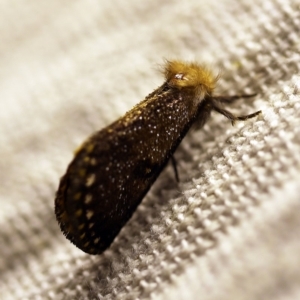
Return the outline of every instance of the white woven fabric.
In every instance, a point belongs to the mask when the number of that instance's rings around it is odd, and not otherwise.
[[[0,299],[207,299],[211,300],[270,299],[300,299],[300,101],[300,55],[299,50],[300,0],[246,1],[225,0],[221,1],[137,1],[0,1],[0,141],[0,208]],[[243,92],[258,92],[255,101],[240,101],[231,109],[239,115],[262,109],[262,116],[232,126],[223,116],[215,114],[201,131],[190,132],[176,153],[181,183],[177,186],[171,166],[163,172],[134,215],[108,250],[99,256],[89,256],[72,245],[61,233],[54,215],[54,197],[59,181],[72,157],[73,150],[90,134],[115,120],[162,83],[163,79],[157,70],[165,57],[206,62],[221,75],[217,92],[230,95]]]

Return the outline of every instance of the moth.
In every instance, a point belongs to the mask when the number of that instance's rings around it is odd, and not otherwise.
[[[199,128],[203,126],[209,117],[212,110],[222,114],[234,124],[235,121],[244,120],[257,116],[261,111],[242,116],[236,116],[222,107],[242,97],[251,97],[255,94],[230,96],[214,96],[213,91],[218,80],[209,69],[198,63],[175,60],[165,62],[164,70],[165,82],[123,116],[108,126],[90,136],[82,145],[76,153],[65,174],[61,179],[55,200],[55,211],[56,217],[62,231],[69,240],[84,252],[91,254],[100,254],[109,247],[119,232],[132,215],[150,188],[173,155],[180,142],[195,122]]]

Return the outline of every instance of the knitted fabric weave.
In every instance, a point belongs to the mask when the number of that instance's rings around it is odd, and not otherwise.
[[[0,182],[0,299],[199,299],[203,300],[300,299],[300,71],[300,4],[298,0],[248,1],[244,0],[200,1],[137,1],[10,1],[0,0],[0,104]],[[58,183],[79,144],[92,133],[111,123],[164,82],[158,70],[166,57],[207,63],[220,77],[216,94],[258,93],[257,98],[239,101],[229,109],[239,116],[262,109],[262,116],[232,125],[221,115],[214,113],[202,130],[189,132],[175,154],[181,181],[177,185],[171,165],[164,170],[135,213],[108,250],[98,256],[87,255],[70,243],[61,233],[54,214],[54,198]]]

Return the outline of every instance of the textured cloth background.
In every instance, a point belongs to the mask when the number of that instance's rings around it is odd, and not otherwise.
[[[0,299],[161,299],[300,299],[300,98],[300,36],[300,0],[246,1],[227,0],[219,1],[137,1],[16,1],[0,0],[0,168]],[[134,215],[108,250],[100,256],[90,256],[77,249],[61,233],[54,215],[54,197],[58,183],[73,155],[73,150],[91,133],[107,125],[123,114],[162,83],[163,79],[157,70],[164,58],[177,58],[208,63],[221,76],[217,93],[258,92],[257,99],[238,102],[231,110],[240,115],[262,109],[262,116],[232,126],[224,117],[215,113],[202,130],[190,132],[176,152],[181,183],[177,186],[171,166],[163,172]]]

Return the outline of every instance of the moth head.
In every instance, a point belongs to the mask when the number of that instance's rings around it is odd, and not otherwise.
[[[178,89],[188,89],[193,91],[197,97],[203,98],[207,95],[211,95],[217,81],[217,77],[206,67],[197,63],[191,62],[184,62],[175,60],[173,61],[166,61],[164,72],[165,77],[167,82],[170,87]]]

